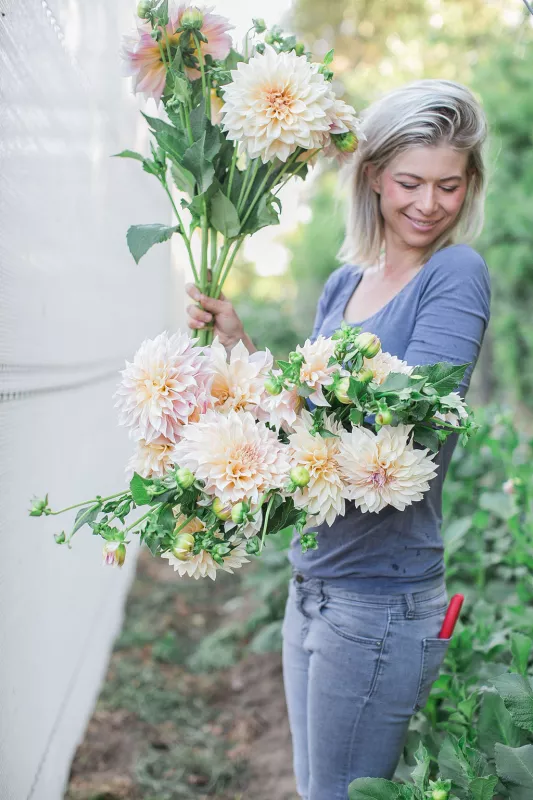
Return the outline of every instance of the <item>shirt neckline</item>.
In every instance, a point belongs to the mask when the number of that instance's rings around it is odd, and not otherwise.
[[[389,307],[401,294],[417,280],[419,276],[425,269],[434,256],[431,256],[423,265],[414,277],[406,284],[383,306],[370,316],[362,320],[354,322],[346,322],[345,315],[346,308],[352,296],[360,282],[363,276],[363,270],[358,267],[355,268],[354,273],[356,279],[354,284],[350,286],[350,290],[345,303],[342,308],[341,320],[352,327],[358,327],[367,323]]]

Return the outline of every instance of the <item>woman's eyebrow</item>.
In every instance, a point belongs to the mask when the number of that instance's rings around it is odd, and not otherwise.
[[[415,175],[411,173],[403,172],[398,172],[393,175],[393,177],[397,177],[402,175],[414,178],[421,181],[424,179],[419,176]],[[444,182],[452,180],[461,180],[462,176],[458,175],[456,175],[443,178],[439,179],[440,182]]]

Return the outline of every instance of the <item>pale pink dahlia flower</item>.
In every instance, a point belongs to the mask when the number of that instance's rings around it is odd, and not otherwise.
[[[148,478],[156,476],[161,477],[166,474],[173,465],[173,443],[161,436],[149,444],[143,439],[136,442],[136,449],[127,466],[126,471],[126,475],[130,479],[135,472],[143,477]]]
[[[219,497],[223,504],[247,500],[255,504],[264,492],[284,485],[288,480],[289,464],[287,446],[278,441],[277,435],[262,422],[257,423],[251,413],[230,411],[225,415],[209,409],[198,421],[183,428],[182,437],[174,449],[174,460],[181,467],[187,467],[194,473],[196,478],[205,482],[204,492]]]
[[[379,385],[382,384],[390,373],[396,373],[411,374],[414,368],[410,366],[406,362],[387,352],[380,351],[375,357],[369,359],[365,357],[363,363],[363,369],[368,368],[373,372],[373,382]]]
[[[252,159],[260,157],[264,163],[277,158],[284,163],[297,148],[312,149],[321,146],[323,134],[329,131],[328,111],[333,108],[334,101],[329,84],[319,72],[316,66],[308,62],[305,56],[298,56],[293,52],[278,53],[268,44],[263,54],[256,54],[247,62],[240,62],[231,73],[232,82],[224,86],[223,127],[229,140],[241,142]]]
[[[122,75],[133,77],[133,93],[143,93],[146,99],[151,97],[159,104],[165,86],[167,73],[165,65],[162,60],[160,48],[157,42],[151,37],[151,25],[139,22],[136,34],[127,34],[123,36],[121,54],[123,61]],[[166,27],[166,32],[171,45],[178,45],[180,34],[174,35],[175,28],[169,23]],[[164,36],[161,42],[166,57]]]
[[[122,371],[122,380],[115,394],[119,411],[119,423],[132,428],[132,438],[151,444],[162,437],[173,444],[177,441],[184,426],[190,421],[198,418],[211,402],[209,388],[212,377],[209,360],[186,334],[178,332],[170,336],[165,332],[151,340],[145,340],[135,355],[133,362],[126,362],[126,369]]]
[[[216,573],[220,569],[233,575],[233,570],[239,568],[244,564],[250,562],[246,556],[245,543],[241,543],[233,548],[229,554],[223,557],[223,565],[218,564],[209,553],[203,550],[197,555],[192,555],[184,561],[180,560],[169,551],[161,554],[163,558],[168,559],[169,563],[178,573],[181,578],[185,575],[196,579],[208,577],[215,581]]]
[[[315,391],[308,398],[317,406],[330,406],[323,394],[323,388],[333,384],[333,373],[339,370],[338,364],[328,365],[330,358],[335,354],[336,340],[319,335],[313,344],[308,338],[303,346],[298,345],[296,351],[304,356],[304,362],[301,367],[300,374],[300,380]]]
[[[261,402],[260,408],[256,410],[256,416],[263,421],[267,421],[277,429],[282,428],[287,432],[291,431],[301,411],[305,404],[304,398],[299,394],[296,387],[293,389],[284,389],[277,395],[271,395],[266,393]],[[277,376],[282,374],[282,370],[273,370],[273,374]]]
[[[310,481],[303,489],[299,489],[292,495],[296,508],[306,508],[310,517],[309,522],[318,525],[325,521],[331,526],[337,515],[345,514],[345,501],[343,497],[344,486],[337,460],[340,442],[339,435],[342,431],[342,425],[327,417],[324,421],[324,427],[336,436],[324,438],[319,434],[314,435],[309,431],[314,421],[310,412],[304,409],[294,426],[294,433],[288,437],[291,450],[291,466],[304,466],[310,474]]]
[[[210,389],[216,410],[225,414],[228,410],[241,410],[254,412],[257,407],[261,405],[265,396],[264,383],[269,371],[272,367],[273,358],[269,350],[255,352],[251,355],[241,340],[232,348],[228,362],[225,348],[216,336],[211,346],[209,353],[211,367],[214,374]]]
[[[211,55],[214,60],[224,60],[229,53],[232,46],[232,38],[227,32],[235,27],[225,17],[212,13],[214,6],[200,6],[188,3],[181,3],[176,0],[169,0],[169,17],[172,30],[176,30],[180,26],[183,14],[190,8],[199,10],[203,15],[203,23],[200,29],[201,33],[206,37],[207,42],[200,42],[200,48],[202,56]],[[198,78],[202,75],[199,70],[185,67],[185,71],[191,80]],[[198,58],[197,50],[195,48],[194,55]]]
[[[395,427],[383,426],[376,435],[370,430],[360,427],[355,427],[350,431],[342,431],[337,459],[345,485],[343,495],[363,511],[378,512],[388,504],[401,511],[408,505],[421,499],[429,487],[428,481],[435,477],[437,467],[432,460],[436,454],[428,454],[428,449],[413,449],[413,440],[408,438],[413,425],[399,425]]]

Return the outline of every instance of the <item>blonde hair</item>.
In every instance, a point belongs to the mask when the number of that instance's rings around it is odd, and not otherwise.
[[[398,155],[412,146],[428,146],[447,145],[459,151],[467,151],[468,188],[462,207],[452,227],[444,232],[424,253],[424,262],[439,249],[457,242],[469,243],[479,235],[483,226],[486,177],[483,148],[487,135],[487,122],[483,109],[468,88],[451,80],[425,79],[406,85],[387,94],[367,108],[361,116],[360,143],[356,154],[344,171],[343,178],[349,182],[350,188],[345,238],[337,257],[344,263],[352,263],[365,268],[379,262],[383,252],[384,224],[379,205],[379,196],[372,188],[366,168],[369,163],[375,165],[378,174]]]

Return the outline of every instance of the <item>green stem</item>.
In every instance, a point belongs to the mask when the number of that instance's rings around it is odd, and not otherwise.
[[[202,86],[202,90],[204,97],[206,115],[210,120],[210,97],[207,86],[204,59],[201,51],[200,42],[196,33],[197,32],[193,32],[193,38],[195,42],[198,54],[198,59],[200,67]]]
[[[265,519],[264,521],[261,542],[259,552],[260,555],[263,548],[265,536],[266,536],[266,531],[271,508],[273,501],[275,497],[275,494],[273,494],[270,499],[267,508],[265,515]]]
[[[242,228],[253,210],[256,204],[259,200],[264,190],[269,179],[276,168],[274,164],[271,164],[253,200],[249,205],[248,209],[244,217],[241,222],[241,228]]]
[[[183,523],[178,526],[180,527],[176,527],[174,531],[174,535],[176,535],[194,519],[196,518],[196,513],[193,512]]]
[[[216,287],[215,292],[212,296],[216,299],[218,299],[233,263],[234,260],[244,240],[245,236],[243,234],[236,242],[234,249],[232,253]]]
[[[208,231],[207,204],[205,197],[203,199],[203,210],[201,227],[202,233],[201,269],[201,281],[200,290],[205,294],[208,287],[208,244],[209,246]]]
[[[171,52],[170,47],[170,43],[167,30],[165,25],[165,27],[163,27],[163,33],[165,38],[165,42],[167,50],[168,62],[169,67],[169,71],[173,74],[172,65]]]
[[[211,281],[213,281],[213,272],[217,259],[217,233],[216,229],[212,228],[210,230],[210,259],[211,277]]]
[[[253,167],[250,171],[247,167],[247,174],[242,186],[239,200],[237,210],[240,216],[241,211],[244,206],[245,205],[252,187],[260,165],[260,159],[258,158],[253,160]]]
[[[295,170],[288,176],[285,179],[276,190],[274,193],[275,197],[293,176],[294,178],[315,154],[313,151],[313,156],[311,156],[307,159],[301,162]],[[296,162],[297,154],[292,163]],[[283,170],[283,172],[287,170]]]
[[[47,516],[52,515],[58,515],[67,511],[84,506],[89,505],[93,506],[97,504],[101,505],[102,504],[107,501],[128,493],[128,490],[124,490],[120,492],[103,498],[96,498],[76,504],[70,506],[65,508],[58,511],[49,511]]]
[[[231,200],[231,194],[236,163],[238,155],[238,148],[236,143],[234,147],[230,169],[228,186],[227,193],[227,197]]]
[[[170,64],[167,64],[166,57],[165,59],[165,54],[161,41],[158,41],[157,43],[161,55],[161,59],[165,67],[165,70],[168,72],[170,68]]]
[[[222,271],[226,259],[234,239],[229,240],[225,240],[223,245],[218,255],[214,270],[212,271],[211,286],[211,290],[215,291],[219,281],[219,277]],[[218,295],[213,295],[211,296],[215,297]]]
[[[131,530],[155,511],[159,510],[163,505],[163,503],[159,503],[150,508],[150,510],[143,515],[134,522],[131,525],[124,529],[123,533],[125,534]]]
[[[193,272],[195,283],[199,285],[199,279],[194,260],[189,238],[186,232],[179,213],[171,193],[165,180],[162,180],[161,182],[169,198],[180,227],[180,231],[188,252],[190,264]]]

